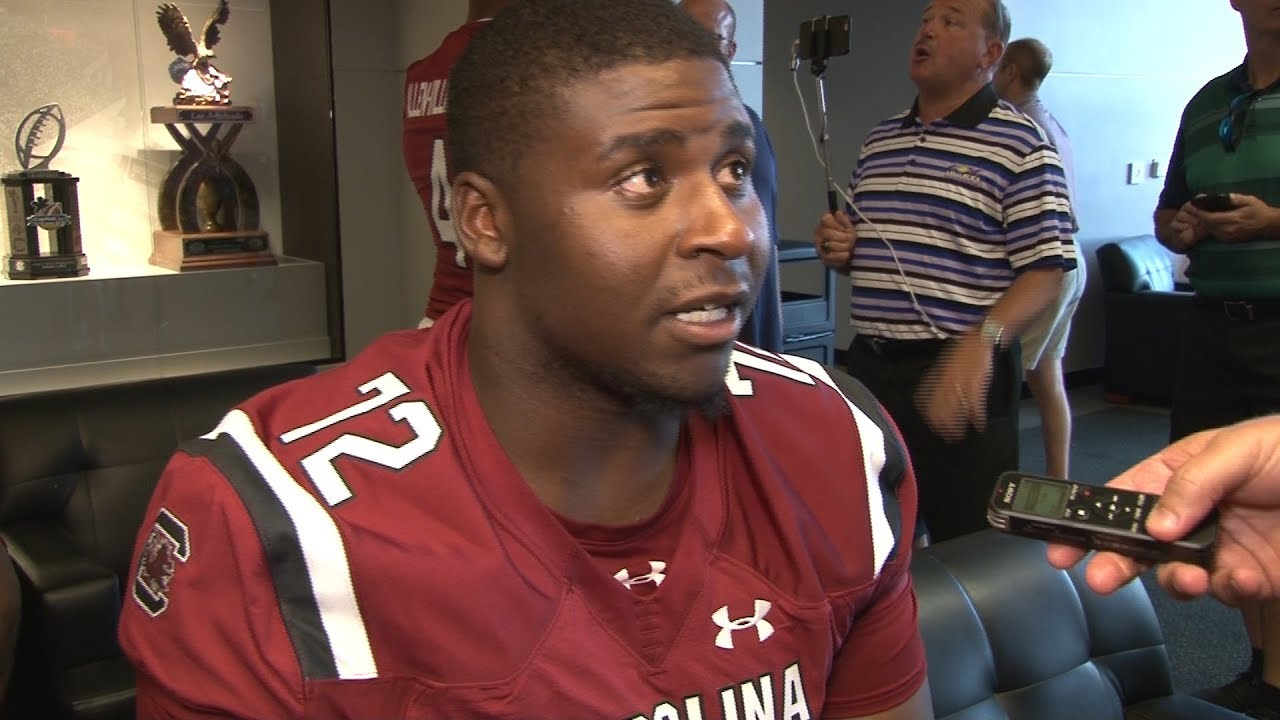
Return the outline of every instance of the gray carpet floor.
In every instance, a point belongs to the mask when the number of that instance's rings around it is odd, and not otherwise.
[[[1172,665],[1175,690],[1188,692],[1223,684],[1231,680],[1249,663],[1248,640],[1237,612],[1211,599],[1182,602],[1176,601],[1163,592],[1149,575],[1142,579],[1147,587],[1165,636]],[[1075,481],[1101,484],[1165,445],[1168,434],[1168,412],[1162,409],[1137,406],[1102,406],[1076,415],[1072,441],[1070,474]],[[1044,456],[1039,424],[1023,429],[1020,436],[1021,469],[1028,472],[1043,472]]]

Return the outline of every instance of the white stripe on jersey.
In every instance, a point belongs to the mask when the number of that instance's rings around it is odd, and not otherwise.
[[[859,434],[865,473],[875,573],[876,578],[880,575],[896,543],[891,524],[886,516],[880,476],[887,461],[884,431],[868,416],[842,393],[822,365],[810,359],[791,355],[783,355],[785,359],[832,388],[844,399],[855,421]]]
[[[203,437],[211,441],[224,433],[236,442],[283,506],[294,527],[305,562],[305,566],[339,679],[368,679],[378,677],[378,672],[352,583],[347,555],[339,531],[330,514],[315,497],[297,483],[259,437],[250,419],[243,411],[234,410],[227,414],[215,429]]]
[[[750,353],[735,349],[731,356],[733,364],[760,370],[808,385],[816,385],[813,378],[806,373],[794,370],[785,365],[763,359]],[[791,356],[783,356],[773,355],[777,358],[790,361],[795,359]],[[760,352],[767,352],[756,348],[751,348]]]

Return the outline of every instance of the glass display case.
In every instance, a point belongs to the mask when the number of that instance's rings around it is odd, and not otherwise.
[[[330,291],[336,271],[325,258],[336,253],[336,229],[309,233],[305,243],[290,243],[289,213],[282,202],[281,156],[299,152],[281,144],[271,1],[233,0],[214,50],[218,69],[231,77],[231,104],[252,109],[252,122],[244,123],[227,155],[244,170],[257,194],[256,220],[278,264],[181,272],[152,264],[153,238],[161,226],[157,206],[167,172],[182,155],[177,140],[162,122],[153,122],[152,109],[173,105],[182,73],[170,71],[178,55],[169,47],[157,19],[158,4],[136,0],[5,0],[0,6],[0,149],[0,172],[21,171],[25,154],[46,155],[60,134],[61,146],[49,165],[78,179],[78,215],[81,245],[89,270],[84,276],[59,279],[0,278],[0,395],[281,362],[327,360],[341,355],[341,343],[332,341],[336,295]],[[218,2],[178,2],[198,40]],[[56,104],[65,122],[65,133],[26,118],[34,109]],[[14,226],[14,206],[5,211],[5,229]],[[312,207],[308,223],[327,224]],[[315,203],[303,195],[296,204]]]

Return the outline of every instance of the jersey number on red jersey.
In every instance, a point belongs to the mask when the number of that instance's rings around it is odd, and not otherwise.
[[[301,466],[329,506],[335,506],[351,498],[352,492],[335,467],[334,460],[341,456],[357,458],[395,470],[401,470],[436,448],[442,435],[442,428],[424,401],[403,401],[390,406],[386,411],[393,420],[406,422],[415,436],[403,445],[394,446],[349,433],[342,435],[302,459]],[[371,397],[317,421],[282,434],[281,442],[288,444],[350,418],[380,409],[410,392],[407,385],[392,373],[386,373],[358,388],[362,395],[373,393]]]
[[[441,241],[456,247],[454,260],[458,267],[467,268],[467,259],[464,249],[458,242],[450,211],[452,195],[445,151],[445,141],[438,137],[434,142],[432,150],[431,189],[431,208],[428,214],[431,223]]]
[[[390,405],[386,412],[394,420],[406,423],[415,436],[399,447],[354,434],[345,433],[302,459],[300,464],[327,504],[332,507],[352,498],[353,494],[335,466],[334,461],[343,456],[360,459],[395,470],[401,470],[436,448],[444,432],[427,404],[421,400],[391,403],[411,392],[403,380],[389,372],[358,387],[359,394],[372,396],[319,420],[283,433],[280,437],[281,442],[288,444],[349,419]],[[753,383],[740,377],[739,365],[813,385],[815,380],[806,373],[749,353],[735,350],[727,371],[726,384],[731,393],[738,396],[754,395]]]

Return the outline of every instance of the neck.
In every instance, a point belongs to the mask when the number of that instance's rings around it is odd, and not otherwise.
[[[1267,87],[1280,78],[1280,37],[1273,35],[1259,33],[1246,30],[1246,41],[1248,49],[1248,55],[1247,70],[1250,83],[1253,88],[1258,89]]]
[[[960,87],[946,88],[933,88],[926,86],[918,86],[918,117],[923,124],[928,124],[951,114],[988,83],[983,80],[968,83]]]
[[[1011,104],[1017,107],[1023,106],[1033,102],[1037,99],[1037,91],[1023,88],[1011,88],[1004,99]]]
[[[614,525],[636,523],[659,509],[674,476],[676,450],[684,413],[672,410],[641,413],[578,379],[568,378],[562,370],[528,360],[534,353],[517,352],[510,333],[496,344],[473,322],[469,348],[469,362],[478,402],[500,445],[539,499],[558,514],[584,522]]]

